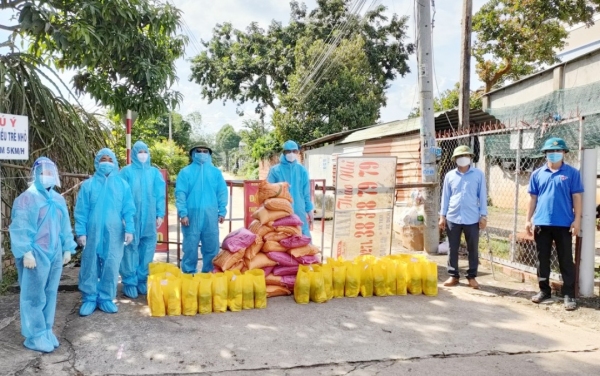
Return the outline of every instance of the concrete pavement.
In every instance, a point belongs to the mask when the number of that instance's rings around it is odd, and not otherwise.
[[[323,304],[297,305],[291,296],[269,299],[267,309],[205,315],[151,318],[144,296],[131,301],[118,293],[119,313],[112,315],[97,311],[85,319],[78,315],[80,294],[76,292],[60,292],[54,330],[62,345],[52,354],[40,354],[22,347],[17,294],[0,297],[0,375],[170,375],[193,374],[238,375],[397,375],[409,373],[420,375],[440,374],[449,375],[481,374],[496,375],[593,375],[600,369],[600,312],[597,307],[581,308],[574,312],[565,312],[559,302],[536,306],[528,301],[535,286],[515,282],[502,275],[493,276],[482,266],[479,279],[482,290],[473,290],[464,285],[449,289],[440,287],[438,297],[410,296],[336,299]],[[77,268],[67,268],[61,289],[76,284]],[[243,198],[234,198],[234,218],[243,208]],[[172,235],[176,235],[176,219],[173,212],[170,224]],[[445,268],[439,267],[439,285],[445,278]],[[228,224],[221,226],[221,238],[228,232]],[[170,261],[175,263],[175,247],[171,247]],[[166,260],[166,254],[158,254],[155,260]],[[433,258],[440,264],[445,263],[442,256]]]

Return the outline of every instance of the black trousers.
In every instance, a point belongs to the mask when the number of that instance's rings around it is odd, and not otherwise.
[[[550,294],[551,290],[549,280],[551,268],[551,257],[552,243],[554,242],[556,248],[561,276],[563,281],[562,294],[567,295],[571,297],[575,297],[575,266],[573,261],[572,246],[572,235],[569,227],[549,226],[535,226],[534,237],[536,245],[538,260],[537,272],[540,291]]]

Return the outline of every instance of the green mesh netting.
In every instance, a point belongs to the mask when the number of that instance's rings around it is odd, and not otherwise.
[[[571,150],[576,152],[579,148],[579,121],[574,121],[563,123],[559,123],[561,119],[575,116],[578,112],[584,116],[583,129],[583,148],[589,148],[600,147],[600,81],[590,84],[574,88],[557,91],[531,101],[519,105],[486,110],[504,124],[515,124],[521,120],[531,124],[544,122],[550,124],[546,127],[536,128],[534,137],[535,141],[533,149],[521,150],[520,156],[524,158],[537,158],[542,156],[539,150],[547,139],[551,137],[560,137],[564,139]],[[485,156],[504,158],[516,158],[516,150],[510,150],[510,133],[497,135],[485,136]]]

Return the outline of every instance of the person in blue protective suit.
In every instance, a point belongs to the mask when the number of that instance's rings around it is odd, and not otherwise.
[[[131,188],[136,210],[134,221],[135,225],[135,234],[133,242],[125,247],[124,255],[120,266],[120,270],[123,286],[123,295],[134,299],[138,297],[138,293],[147,294],[148,265],[153,259],[157,242],[157,229],[161,226],[165,213],[166,184],[159,170],[151,165],[149,150],[145,142],[139,141],[134,144],[132,151],[132,164],[123,168],[119,175],[128,183]]]
[[[211,272],[213,268],[212,260],[217,255],[219,248],[219,229],[218,225],[224,222],[228,200],[227,185],[220,170],[212,164],[212,150],[205,146],[196,146],[190,150],[191,164],[182,169],[177,177],[175,193],[178,213],[182,227],[183,239],[183,254],[181,268],[184,273],[193,274],[197,273],[198,253],[198,243],[201,242],[202,263],[202,273]]]
[[[280,157],[280,163],[272,167],[269,172],[266,180],[270,183],[288,182],[290,186],[290,193],[293,199],[293,203],[294,213],[300,217],[303,222],[302,233],[307,236],[311,236],[309,227],[314,221],[314,206],[310,199],[310,182],[307,170],[297,160],[299,153],[299,148],[296,142],[289,140],[283,144],[283,152]]]
[[[107,313],[115,313],[119,310],[113,301],[116,295],[120,263],[123,257],[124,247],[133,241],[135,208],[130,186],[118,174],[118,163],[114,154],[108,147],[99,151],[95,158],[95,174],[83,183],[78,194],[74,212],[77,241],[83,248],[79,278],[79,289],[82,293],[83,302],[79,312],[81,316],[87,316],[91,314],[98,308]]]
[[[56,166],[50,159],[43,157],[37,159],[32,167],[30,187],[15,199],[13,206],[10,227],[11,249],[16,261],[20,291],[20,311],[22,335],[25,337],[24,346],[30,349],[43,352],[51,352],[60,345],[52,330],[54,321],[59,283],[61,277],[63,264],[68,263],[75,252],[76,245],[72,231],[69,215],[64,198],[52,188],[61,186]]]

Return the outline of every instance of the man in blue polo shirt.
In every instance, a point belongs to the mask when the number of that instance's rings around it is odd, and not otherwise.
[[[470,287],[478,289],[479,285],[476,279],[479,262],[478,254],[479,242],[479,229],[485,229],[487,222],[487,192],[485,178],[482,171],[471,166],[471,162],[474,155],[471,149],[465,145],[455,148],[452,158],[458,167],[448,172],[444,178],[439,225],[442,230],[446,229],[449,243],[448,265],[447,269],[450,277],[443,285],[448,287],[458,285],[459,281],[458,254],[462,232],[464,233],[467,246],[469,267],[467,271],[467,277]]]
[[[550,138],[544,144],[542,151],[546,156],[547,163],[532,173],[529,185],[530,200],[527,215],[526,231],[534,236],[538,258],[538,265],[537,272],[540,292],[530,299],[536,304],[551,298],[551,288],[549,283],[552,242],[554,242],[558,257],[559,265],[563,282],[562,293],[564,297],[564,306],[566,310],[576,310],[575,291],[575,269],[572,253],[572,237],[578,235],[581,227],[582,197],[583,187],[579,171],[563,162],[564,156],[569,150],[564,140],[560,138]]]

